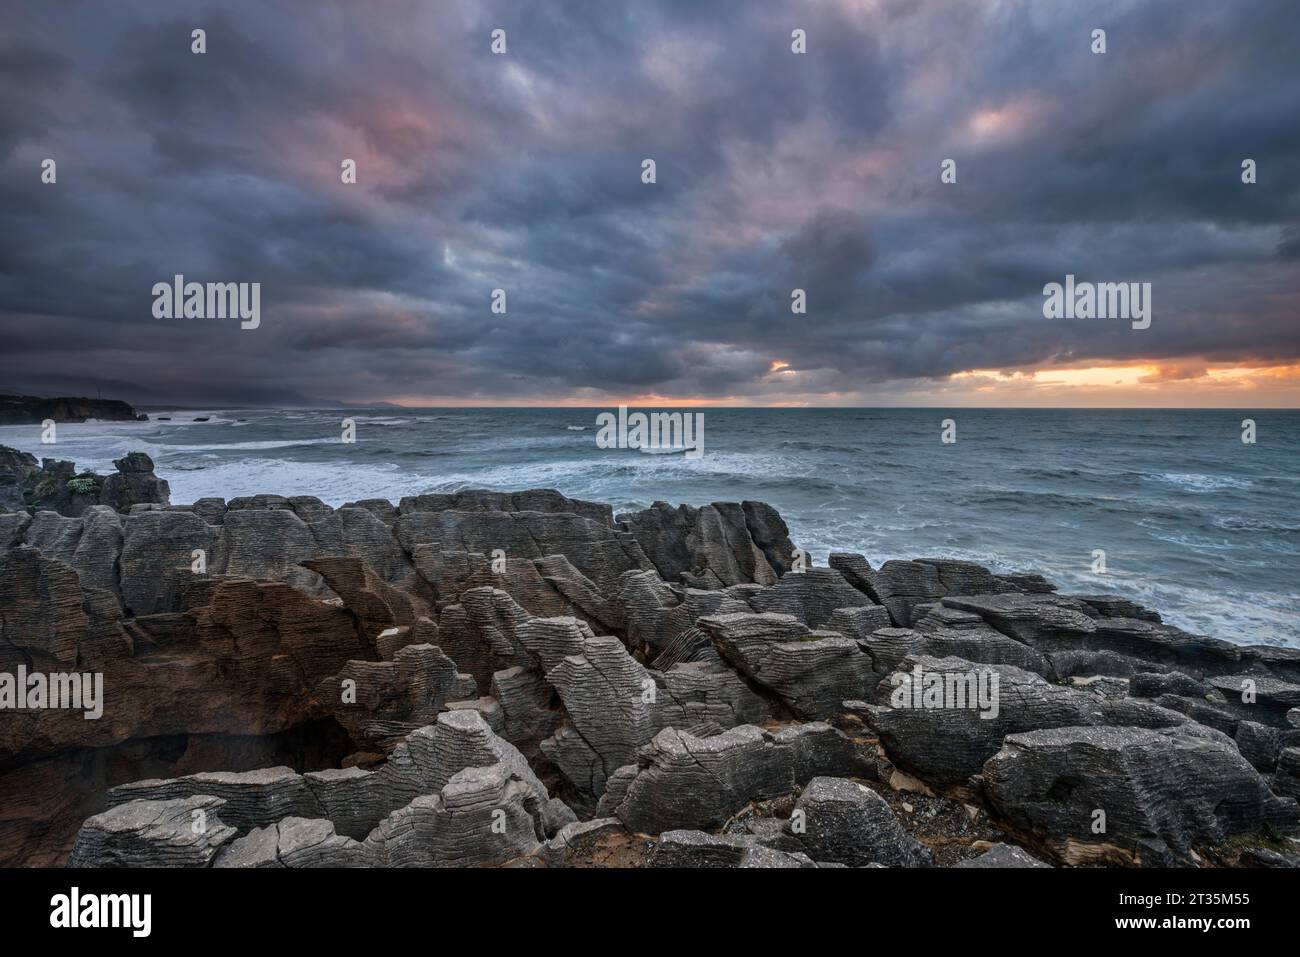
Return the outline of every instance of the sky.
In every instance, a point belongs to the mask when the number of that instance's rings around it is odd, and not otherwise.
[[[679,405],[1300,407],[1300,37],[1293,0],[1107,2],[915,0],[667,0],[252,2],[43,2],[8,4],[0,56],[0,391],[114,396],[141,404]],[[229,319],[155,318],[153,286],[181,274],[187,281],[260,283],[260,325],[250,330]],[[1044,318],[1044,286],[1073,274],[1080,282],[1150,282],[1151,327],[1120,319]],[[792,313],[792,289],[805,290],[807,313]],[[506,314],[491,312],[493,289],[505,290]],[[191,52],[193,29],[205,30],[206,53]],[[1256,161],[1256,183],[1241,182],[1245,158]],[[1106,30],[1106,53],[1093,53],[1093,30]],[[940,181],[944,160],[956,161],[956,182]],[[356,183],[343,183],[343,160],[356,161]],[[55,183],[42,182],[43,160],[55,159]],[[805,31],[806,53],[792,52],[793,30]],[[643,159],[655,160],[655,183],[643,183]],[[491,50],[496,29],[505,30],[505,53]]]

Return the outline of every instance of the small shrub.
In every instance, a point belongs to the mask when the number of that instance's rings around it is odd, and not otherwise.
[[[84,474],[68,480],[67,485],[68,489],[73,493],[79,495],[91,494],[97,491],[98,487],[97,477],[92,474]]]

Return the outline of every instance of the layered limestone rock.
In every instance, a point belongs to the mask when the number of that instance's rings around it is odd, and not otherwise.
[[[501,764],[511,777],[527,787],[540,816],[542,807],[549,801],[549,794],[518,749],[493,733],[480,713],[465,708],[442,713],[434,724],[411,733],[376,770],[368,771],[357,767],[307,773],[304,778],[320,805],[324,816],[334,822],[340,833],[359,839],[367,836],[383,819],[410,803],[414,798],[438,793],[459,771]]]
[[[1029,855],[1062,863],[1264,862],[1300,824],[1293,796],[1300,792],[1300,650],[1229,645],[1163,624],[1158,615],[1119,595],[1060,596],[1041,578],[931,557],[873,567],[860,555],[832,555],[830,568],[806,568],[778,514],[757,502],[652,508],[627,516],[552,492],[464,492],[330,507],[310,496],[259,495],[176,506],[127,500],[150,493],[145,460],[128,455],[106,504],[103,482],[70,512],[0,513],[0,704],[19,674],[78,674],[103,692],[80,708],[14,707],[0,720],[0,862],[250,867],[640,864],[737,867],[920,866],[966,858],[974,866],[1025,866]],[[1001,828],[927,835],[889,787],[905,789]],[[44,469],[17,453],[0,458],[0,501]],[[50,463],[63,482],[77,478],[71,464]],[[1109,831],[1092,830],[1095,809],[1107,811]],[[1003,835],[1029,849],[993,848]]]
[[[546,837],[540,826],[535,794],[527,782],[503,763],[466,769],[454,774],[437,794],[422,795],[386,818],[366,840],[365,845],[379,866],[403,867],[491,866],[538,854]]]
[[[619,522],[628,529],[664,581],[699,588],[719,588],[742,583],[773,584],[793,565],[794,548],[785,524],[775,510],[761,502],[717,503],[699,508],[683,505],[673,508],[666,503],[656,502],[649,510],[617,516]]]
[[[1011,666],[978,664],[961,659],[920,657],[903,660],[896,676],[881,683],[881,704],[853,703],[849,705],[878,736],[892,763],[932,784],[943,786],[966,784],[999,749],[1006,735],[1045,728],[1116,725],[1153,728],[1180,725],[1188,720],[1181,714],[1136,700],[1113,701],[1067,687],[1051,684],[1037,675]]]
[[[843,711],[842,702],[862,695],[878,681],[871,660],[856,640],[828,631],[811,631],[800,620],[788,615],[765,613],[710,616],[699,619],[699,627],[707,633],[722,658],[755,682],[774,691],[797,717],[812,720],[827,718]]]
[[[558,691],[568,718],[551,737],[541,743],[541,749],[583,798],[594,799],[603,795],[608,778],[620,768],[635,761],[638,750],[664,728],[728,727],[773,718],[772,705],[754,693],[734,672],[704,663],[678,664],[665,673],[650,671],[635,660],[616,637],[588,638],[545,673],[546,681]]]
[[[378,862],[367,846],[335,832],[334,825],[326,820],[288,817],[261,828],[255,829],[224,847],[212,864],[217,868],[290,868],[327,867],[359,868],[376,866]]]
[[[1294,800],[1277,797],[1226,737],[1209,729],[1190,724],[1173,728],[1067,727],[1010,735],[983,769],[984,786],[991,804],[1004,819],[1021,830],[1036,835],[1066,863],[1117,862],[1163,866],[1192,863],[1195,848],[1218,844],[1234,836],[1256,836],[1276,828],[1294,829],[1297,812]]]
[[[1052,866],[1037,859],[1023,849],[1014,845],[998,843],[978,857],[960,862],[953,866],[957,869],[1037,868],[1048,868]]]
[[[112,868],[117,867],[205,867],[210,865],[223,845],[235,838],[235,829],[223,823],[218,815],[225,802],[216,797],[198,796],[171,800],[154,801],[138,800],[115,807],[86,821],[78,835],[68,863],[70,867]]]
[[[652,567],[635,538],[628,533],[581,515],[559,512],[500,512],[484,510],[468,511],[413,511],[402,511],[393,527],[396,538],[406,552],[413,553],[417,546],[438,545],[444,549],[453,543],[458,550],[488,555],[498,551],[509,557],[537,560],[552,554],[563,554],[578,571],[603,592],[611,591],[622,572]]]
[[[539,853],[543,842],[574,818],[561,803],[552,800],[519,751],[492,733],[476,711],[444,711],[434,724],[413,732],[381,768],[370,772],[360,769],[299,775],[285,767],[241,774],[208,773],[172,780],[140,781],[114,790],[114,808],[85,822],[71,860],[77,866],[111,866],[128,854],[157,865],[241,867],[374,866],[483,866]],[[190,840],[183,830],[205,817]]]
[[[709,590],[667,585],[656,573],[627,573],[621,580],[618,598],[626,625],[625,636],[629,648],[662,670],[676,663],[697,660],[710,644],[694,625],[704,615],[750,612],[752,608],[744,599],[730,590]]]
[[[777,849],[766,845],[759,836],[748,834],[733,834],[713,835],[703,831],[682,829],[666,832],[660,835],[651,860],[651,866],[665,868],[734,868],[767,867],[813,868],[820,865],[802,851]]]
[[[340,672],[323,680],[315,691],[323,702],[334,702],[333,715],[359,745],[366,744],[388,752],[410,732],[433,722],[448,703],[476,697],[478,689],[472,676],[458,672],[455,663],[434,644],[416,644],[403,647],[396,652],[393,661],[349,661]]]
[[[203,796],[221,799],[221,820],[240,832],[269,825],[282,818],[293,816],[317,816],[321,811],[319,803],[301,775],[286,767],[274,767],[247,772],[206,772],[175,779],[148,779],[122,785],[109,792],[109,802],[112,807],[132,802],[173,802]]]
[[[895,625],[906,627],[912,625],[915,611],[947,596],[975,595],[1051,591],[1051,586],[1036,576],[997,576],[976,563],[939,559],[922,559],[911,561],[890,561],[874,570],[862,555],[854,553],[833,553],[829,558],[829,565],[840,572],[849,583],[889,611]]]
[[[818,777],[811,780],[800,795],[789,828],[811,858],[853,866],[873,864],[901,867],[932,866],[933,857],[930,851],[905,832],[885,800],[865,785],[840,778]]]
[[[865,607],[874,609],[873,619],[883,626],[888,623],[885,619],[885,609],[877,605],[867,596],[851,586],[835,568],[809,568],[802,572],[785,575],[770,588],[755,591],[748,603],[757,612],[792,616],[812,628],[824,627],[838,610]]]
[[[630,831],[655,834],[668,830],[717,828],[752,801],[765,800],[794,792],[812,778],[821,775],[864,777],[874,775],[874,766],[861,745],[825,723],[807,723],[769,732],[753,726],[741,726],[703,739],[676,729],[664,729],[638,756],[637,763],[621,768],[610,780],[597,812],[618,817]]]

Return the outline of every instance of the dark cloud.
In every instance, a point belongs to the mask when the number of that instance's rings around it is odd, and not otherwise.
[[[1295,261],[1300,260],[1300,226],[1293,225],[1285,228],[1277,247],[1277,254],[1279,258],[1288,261]]]
[[[852,304],[859,290],[859,278],[868,269],[876,256],[869,226],[862,217],[848,210],[822,209],[800,227],[796,233],[783,241],[780,247],[788,260],[787,276],[794,287],[815,289],[821,307],[840,308]]]
[[[1300,361],[1296,313],[1300,274],[1300,34],[1285,0],[1201,6],[1176,0],[1110,5],[1103,18],[1088,4],[821,3],[688,2],[521,4],[497,0],[366,4],[180,0],[166,7],[140,2],[28,4],[9,20],[0,65],[0,386],[109,392],[148,401],[294,401],[422,396],[526,401],[579,394],[751,397],[857,392],[870,384],[909,378],[922,385],[962,371],[1068,362],[1165,361],[1153,381],[1191,380],[1211,362]],[[151,286],[178,273],[197,280],[262,282],[262,328],[246,333],[232,323],[153,319]],[[1043,320],[1041,287],[1070,273],[1087,280],[1152,282],[1153,326]],[[507,29],[508,55],[489,54],[488,33]],[[790,314],[793,287],[807,289],[809,315]],[[208,54],[188,52],[194,26],[208,30]],[[1108,54],[1090,54],[1089,32],[1107,28]],[[39,182],[45,156],[59,161],[57,186]],[[508,315],[489,313],[492,289],[508,291]],[[958,183],[939,183],[939,163],[957,159]],[[339,182],[344,157],[358,161],[358,184]],[[790,54],[793,28],[807,30],[808,54]],[[1240,162],[1257,160],[1259,183],[1240,183]],[[645,157],[657,160],[657,184],[640,182]]]

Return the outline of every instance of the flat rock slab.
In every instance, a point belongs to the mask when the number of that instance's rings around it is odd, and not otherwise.
[[[89,818],[82,826],[68,863],[70,867],[205,867],[210,865],[222,846],[234,838],[237,831],[220,820],[219,811],[226,802],[211,796],[196,796],[179,799],[159,801],[131,801]]]
[[[1020,847],[998,843],[978,857],[960,862],[953,867],[959,869],[1022,868],[1051,868],[1051,865],[1039,860]]]
[[[1066,727],[1007,736],[1003,748],[986,763],[983,773],[986,795],[998,815],[1025,831],[1051,836],[1049,842],[1066,862],[1087,860],[1092,850],[1085,845],[1104,845],[1128,852],[1135,863],[1161,865],[1188,864],[1194,847],[1215,845],[1235,836],[1254,836],[1268,829],[1295,833],[1300,821],[1295,800],[1278,798],[1228,739],[1208,729],[1192,724],[1172,728]],[[1094,830],[1100,820],[1105,830]]]
[[[865,777],[874,776],[874,761],[862,746],[827,724],[809,722],[772,733],[753,726],[741,726],[711,737],[699,738],[674,728],[661,731],[639,756],[638,763],[620,769],[611,779],[598,813],[616,815],[632,832],[652,834],[678,829],[706,830],[722,826],[731,816],[751,802],[792,793],[813,777],[826,774]]]
[[[818,776],[810,781],[799,798],[787,829],[813,859],[858,867],[873,864],[900,867],[933,866],[933,857],[929,849],[907,834],[884,799],[871,789],[855,781]]]

